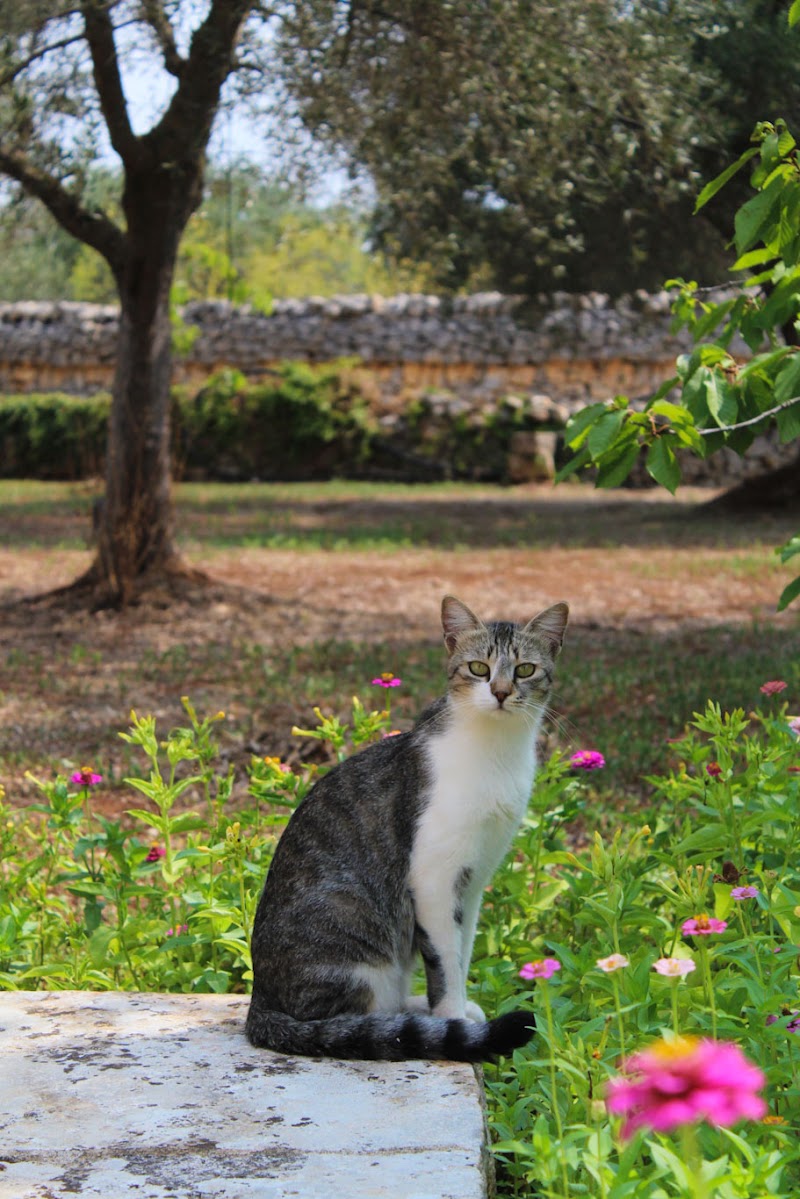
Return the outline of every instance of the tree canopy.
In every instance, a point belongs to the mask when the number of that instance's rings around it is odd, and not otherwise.
[[[365,168],[377,188],[374,234],[381,243],[430,262],[444,287],[489,285],[530,294],[558,287],[619,291],[659,286],[665,274],[691,270],[701,257],[708,272],[723,271],[725,214],[693,223],[690,211],[701,182],[742,149],[756,120],[766,115],[800,116],[800,34],[786,30],[785,5],[759,0],[649,0],[636,5],[575,0],[428,0],[401,0],[388,6],[311,0],[282,25],[279,41],[284,80],[302,119],[317,138],[345,150],[354,169]]]

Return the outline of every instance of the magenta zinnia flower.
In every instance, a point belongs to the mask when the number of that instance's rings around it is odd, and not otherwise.
[[[542,979],[546,980],[550,979],[555,972],[561,969],[561,963],[556,959],[547,958],[525,963],[519,972],[520,977],[526,980]]]
[[[372,685],[387,688],[392,688],[400,686],[403,681],[398,677],[394,676],[392,672],[385,672],[372,680]]]
[[[771,680],[764,683],[759,689],[764,695],[770,696],[781,692],[787,688],[787,682],[780,680]]]
[[[687,920],[681,925],[681,930],[684,935],[708,935],[723,932],[727,927],[727,922],[708,916],[704,913]]]
[[[91,767],[84,766],[73,773],[70,777],[70,781],[78,786],[89,787],[99,784],[102,780],[103,776],[93,771]]]
[[[606,764],[604,757],[599,751],[589,750],[581,750],[572,755],[570,759],[570,763],[573,768],[589,771],[603,768]]]
[[[630,1137],[639,1127],[648,1127],[660,1132],[667,1132],[685,1124],[704,1121],[714,1126],[729,1127],[743,1119],[759,1119],[767,1112],[767,1105],[757,1092],[766,1084],[763,1073],[748,1061],[736,1044],[680,1036],[671,1042],[663,1041],[628,1059],[627,1070],[633,1076],[614,1079],[609,1085],[606,1101],[609,1111],[627,1117],[621,1131],[623,1137]]]
[[[148,862],[155,862],[166,856],[166,850],[156,844],[153,844],[150,849],[145,859]]]
[[[800,1013],[795,1008],[794,1010],[784,1009],[782,1016],[791,1016],[794,1018],[789,1021],[785,1027],[787,1032],[792,1034],[800,1032]],[[782,1017],[774,1014],[771,1014],[766,1017],[765,1024],[771,1025],[777,1022]]]
[[[722,772],[722,769],[718,762],[712,761],[706,765],[706,771],[709,776],[715,778],[720,776]]]
[[[759,895],[759,890],[753,886],[749,885],[747,886],[735,887],[731,890],[730,895],[732,899],[739,900],[755,898]]]

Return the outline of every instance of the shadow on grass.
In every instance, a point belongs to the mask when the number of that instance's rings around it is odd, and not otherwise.
[[[588,486],[549,491],[460,485],[402,487],[334,482],[326,484],[186,484],[176,487],[178,540],[210,548],[350,549],[358,550],[424,547],[443,549],[525,548],[670,547],[742,548],[756,544],[779,545],[796,531],[797,514],[723,515],[700,504],[655,494],[630,491],[596,492]],[[87,542],[90,506],[95,492],[86,485],[40,484],[1,481],[0,486],[1,541],[8,546],[83,548]]]

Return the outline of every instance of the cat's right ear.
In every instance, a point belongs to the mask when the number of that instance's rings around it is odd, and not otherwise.
[[[485,626],[466,605],[455,597],[448,595],[442,601],[441,615],[445,644],[449,654],[453,653],[458,637],[464,632],[481,630]]]

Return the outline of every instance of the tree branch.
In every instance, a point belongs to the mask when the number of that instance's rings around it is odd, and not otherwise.
[[[173,29],[159,0],[142,0],[142,9],[145,19],[155,33],[163,57],[166,70],[178,79],[182,76],[186,61],[178,52]]]
[[[103,116],[106,123],[113,148],[124,162],[130,161],[140,143],[134,134],[130,122],[121,79],[113,26],[107,5],[100,0],[83,0],[81,7],[84,22],[86,39],[92,59],[94,79]]]
[[[78,33],[60,39],[39,47],[25,58],[16,63],[0,75],[0,89],[11,83],[22,73],[35,62],[41,59],[54,50],[63,49],[84,40],[84,33]]]
[[[19,182],[26,192],[40,200],[64,229],[73,236],[92,247],[104,257],[116,276],[124,265],[126,247],[125,233],[105,214],[85,208],[58,180],[32,165],[26,157],[12,150],[4,150],[0,145],[0,171]]]
[[[800,402],[800,396],[796,396],[750,419],[732,425],[728,425],[697,429],[697,433],[702,436],[708,436],[718,433],[730,432],[755,425],[768,418],[774,416]]]
[[[207,16],[192,36],[188,58],[184,61],[178,87],[160,122],[143,140],[157,143],[159,158],[185,160],[205,151],[218,105],[222,86],[233,68],[235,48],[242,25],[254,6],[254,0],[212,0]]]

